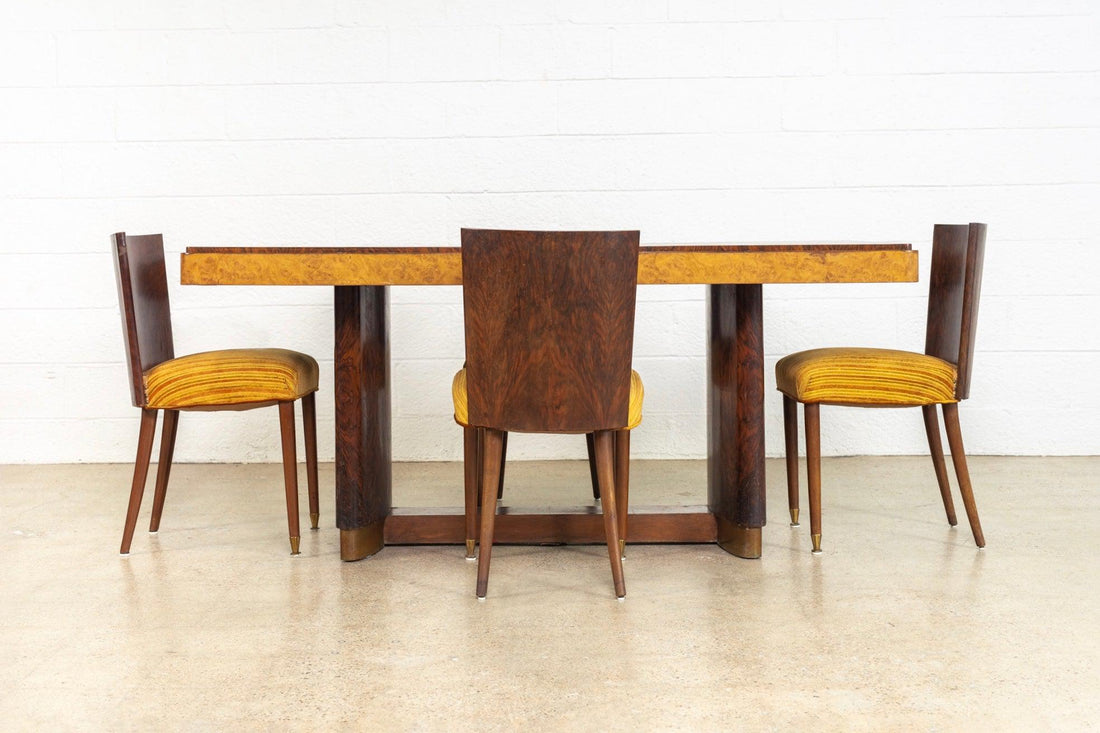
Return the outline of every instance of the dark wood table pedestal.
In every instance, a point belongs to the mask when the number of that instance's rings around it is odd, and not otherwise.
[[[761,556],[761,530],[765,523],[763,414],[762,285],[710,285],[708,295],[708,505],[704,507],[637,507],[631,512],[630,542],[717,542],[724,550],[746,559]],[[391,501],[390,395],[387,296],[386,286],[336,287],[336,478],[337,516],[343,560],[357,560],[380,551],[385,544],[462,544],[465,538],[461,512],[392,510]],[[503,509],[497,522],[498,543],[603,543],[603,521],[593,506],[568,510],[516,513]]]
[[[384,527],[392,507],[391,395],[388,286],[336,286],[334,299],[335,321],[335,437],[336,522],[340,532],[341,557],[345,560],[357,560],[377,552],[384,545]]]
[[[707,305],[708,335],[707,391],[708,481],[708,507],[716,519],[716,541],[726,551],[743,558],[760,558],[762,527],[766,524],[765,491],[763,313],[762,284],[709,285]]]

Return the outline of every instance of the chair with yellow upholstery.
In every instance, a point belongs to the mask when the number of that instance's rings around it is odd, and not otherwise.
[[[299,553],[300,538],[294,416],[294,401],[302,399],[311,526],[317,529],[319,516],[315,399],[318,383],[318,363],[307,354],[281,349],[239,349],[203,352],[175,358],[162,238],[161,234],[138,236],[114,235],[117,281],[133,404],[142,410],[136,462],[120,552],[128,555],[149,468],[158,411],[165,411],[150,527],[154,534],[159,528],[174,448],[179,410],[244,410],[273,405],[279,406],[287,513],[292,555]]]
[[[639,232],[535,232],[462,229],[462,266],[467,364],[453,379],[455,420],[464,427],[466,549],[471,555],[478,530],[478,493],[481,497],[477,597],[486,597],[504,439],[508,432],[591,434],[607,542],[616,596],[626,595],[621,560],[626,531],[630,430],[640,424],[643,390],[640,378],[631,368],[639,247]]]
[[[974,223],[967,225],[938,225],[934,228],[925,353],[869,348],[824,348],[795,353],[780,360],[776,366],[777,387],[783,394],[786,462],[791,526],[799,526],[797,427],[797,402],[804,405],[811,533],[814,554],[821,551],[820,429],[819,406],[823,404],[868,407],[922,407],[928,441],[944,506],[951,527],[957,524],[947,473],[935,405],[941,406],[960,491],[977,547],[985,545],[966,462],[957,407],[969,394],[987,225]]]

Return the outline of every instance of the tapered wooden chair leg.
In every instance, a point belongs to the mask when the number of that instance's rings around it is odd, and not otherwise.
[[[813,548],[812,553],[821,553],[821,490],[820,429],[820,405],[816,403],[805,403],[804,408],[807,463],[811,528],[811,536]]]
[[[282,450],[289,536],[292,556],[299,554],[300,538],[300,530],[298,504],[297,470],[295,438],[294,413],[294,401],[279,402]]]
[[[784,394],[783,399],[783,407],[785,446],[785,460],[789,510],[791,520],[790,526],[795,527],[799,526],[798,456],[797,435],[798,431],[797,418],[797,401]]]
[[[150,461],[154,439],[157,410],[153,409],[142,409],[137,452],[129,501],[120,550],[120,555],[128,555],[142,499]]]
[[[464,466],[465,534],[466,558],[474,559],[477,534],[478,502],[478,461],[479,457],[478,446],[478,429],[466,426],[463,433]]]
[[[944,420],[953,462],[960,491],[976,545],[984,548],[985,542],[974,498],[963,444],[957,404],[953,403],[942,404]]]
[[[307,485],[311,526],[311,530],[317,530],[319,523],[319,488],[316,423],[315,393],[310,393],[302,398],[304,440],[306,457]]]
[[[499,501],[503,498],[504,488],[505,467],[507,451],[508,437],[508,432],[502,432],[501,447],[501,452],[498,483],[497,494],[497,500]]]
[[[601,500],[606,537],[615,593],[618,598],[625,598],[625,586],[618,534],[618,515],[616,505],[614,467],[614,449],[612,431],[599,431],[595,433],[594,442],[598,477],[601,491]]]
[[[496,496],[498,489],[500,462],[502,453],[503,433],[493,429],[483,429],[483,467],[481,492],[482,498],[480,545],[476,591],[477,597],[483,600],[486,596],[491,557],[496,509]]]
[[[157,533],[159,529],[173,457],[179,413],[177,410],[165,410],[162,425],[161,445],[158,462],[154,496],[149,528],[150,533]]]
[[[625,558],[625,547],[627,536],[629,501],[630,442],[630,430],[625,429],[615,431],[614,445],[615,463],[614,474],[616,501],[616,509],[618,516],[618,529],[620,549],[620,556]]]
[[[479,428],[475,428],[476,440],[475,448],[476,454],[476,480],[475,485],[476,503],[479,513],[481,508],[481,491],[484,463],[484,429]]]
[[[922,409],[927,437],[941,496],[948,521],[951,526],[957,526],[957,520],[948,478],[935,405],[923,405]]]
[[[596,465],[594,442],[594,434],[586,433],[586,441],[588,460],[593,497],[594,500],[600,500],[600,495],[599,484]]]

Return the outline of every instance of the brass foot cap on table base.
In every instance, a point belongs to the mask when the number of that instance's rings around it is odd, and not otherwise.
[[[296,555],[300,554],[299,548],[300,544],[300,537],[290,537],[291,553],[292,555]]]
[[[758,527],[746,527],[735,524],[716,514],[717,543],[722,549],[731,554],[747,559],[757,559],[761,557],[762,537],[762,529]]]
[[[341,559],[345,561],[356,561],[376,553],[383,548],[384,540],[384,520],[379,520],[369,525],[352,529],[340,529],[340,551]]]
[[[466,559],[475,559],[475,552],[476,540],[472,539],[468,539],[465,541],[466,549]]]
[[[816,554],[820,554],[822,552],[821,547],[821,534],[812,534],[811,537],[813,546],[812,553]]]
[[[311,527],[312,530],[317,530],[319,523],[319,513],[310,513]]]
[[[799,508],[795,508],[790,510],[791,521],[790,526],[793,527],[799,527]]]

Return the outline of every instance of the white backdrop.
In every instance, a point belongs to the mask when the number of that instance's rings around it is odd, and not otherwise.
[[[931,225],[985,220],[990,226],[972,395],[961,411],[968,450],[976,454],[1100,454],[1098,235],[1100,231],[1099,6],[1090,0],[881,2],[608,0],[462,2],[309,0],[159,3],[60,1],[0,4],[0,462],[132,461],[138,416],[129,402],[109,243],[112,231],[166,234],[178,353],[224,347],[277,345],[311,352],[322,362],[321,457],[332,458],[332,293],[327,289],[179,287],[177,252],[190,244],[457,245],[459,227],[639,228],[643,243],[758,241],[906,241],[921,249],[920,284],[773,286],[765,288],[769,455],[782,452],[781,409],[771,369],[781,354],[818,345],[874,345],[921,350]],[[460,292],[456,287],[392,291],[394,454],[398,460],[458,460],[461,433],[450,418],[449,383],[463,356]],[[701,457],[705,452],[703,291],[701,287],[641,287],[635,352],[647,389],[646,419],[631,443],[637,458]],[[275,410],[183,416],[177,453],[180,461],[267,461],[279,459]],[[926,451],[919,411],[825,409],[824,453],[908,454]],[[513,441],[513,457],[582,457],[584,441],[532,436]]]

